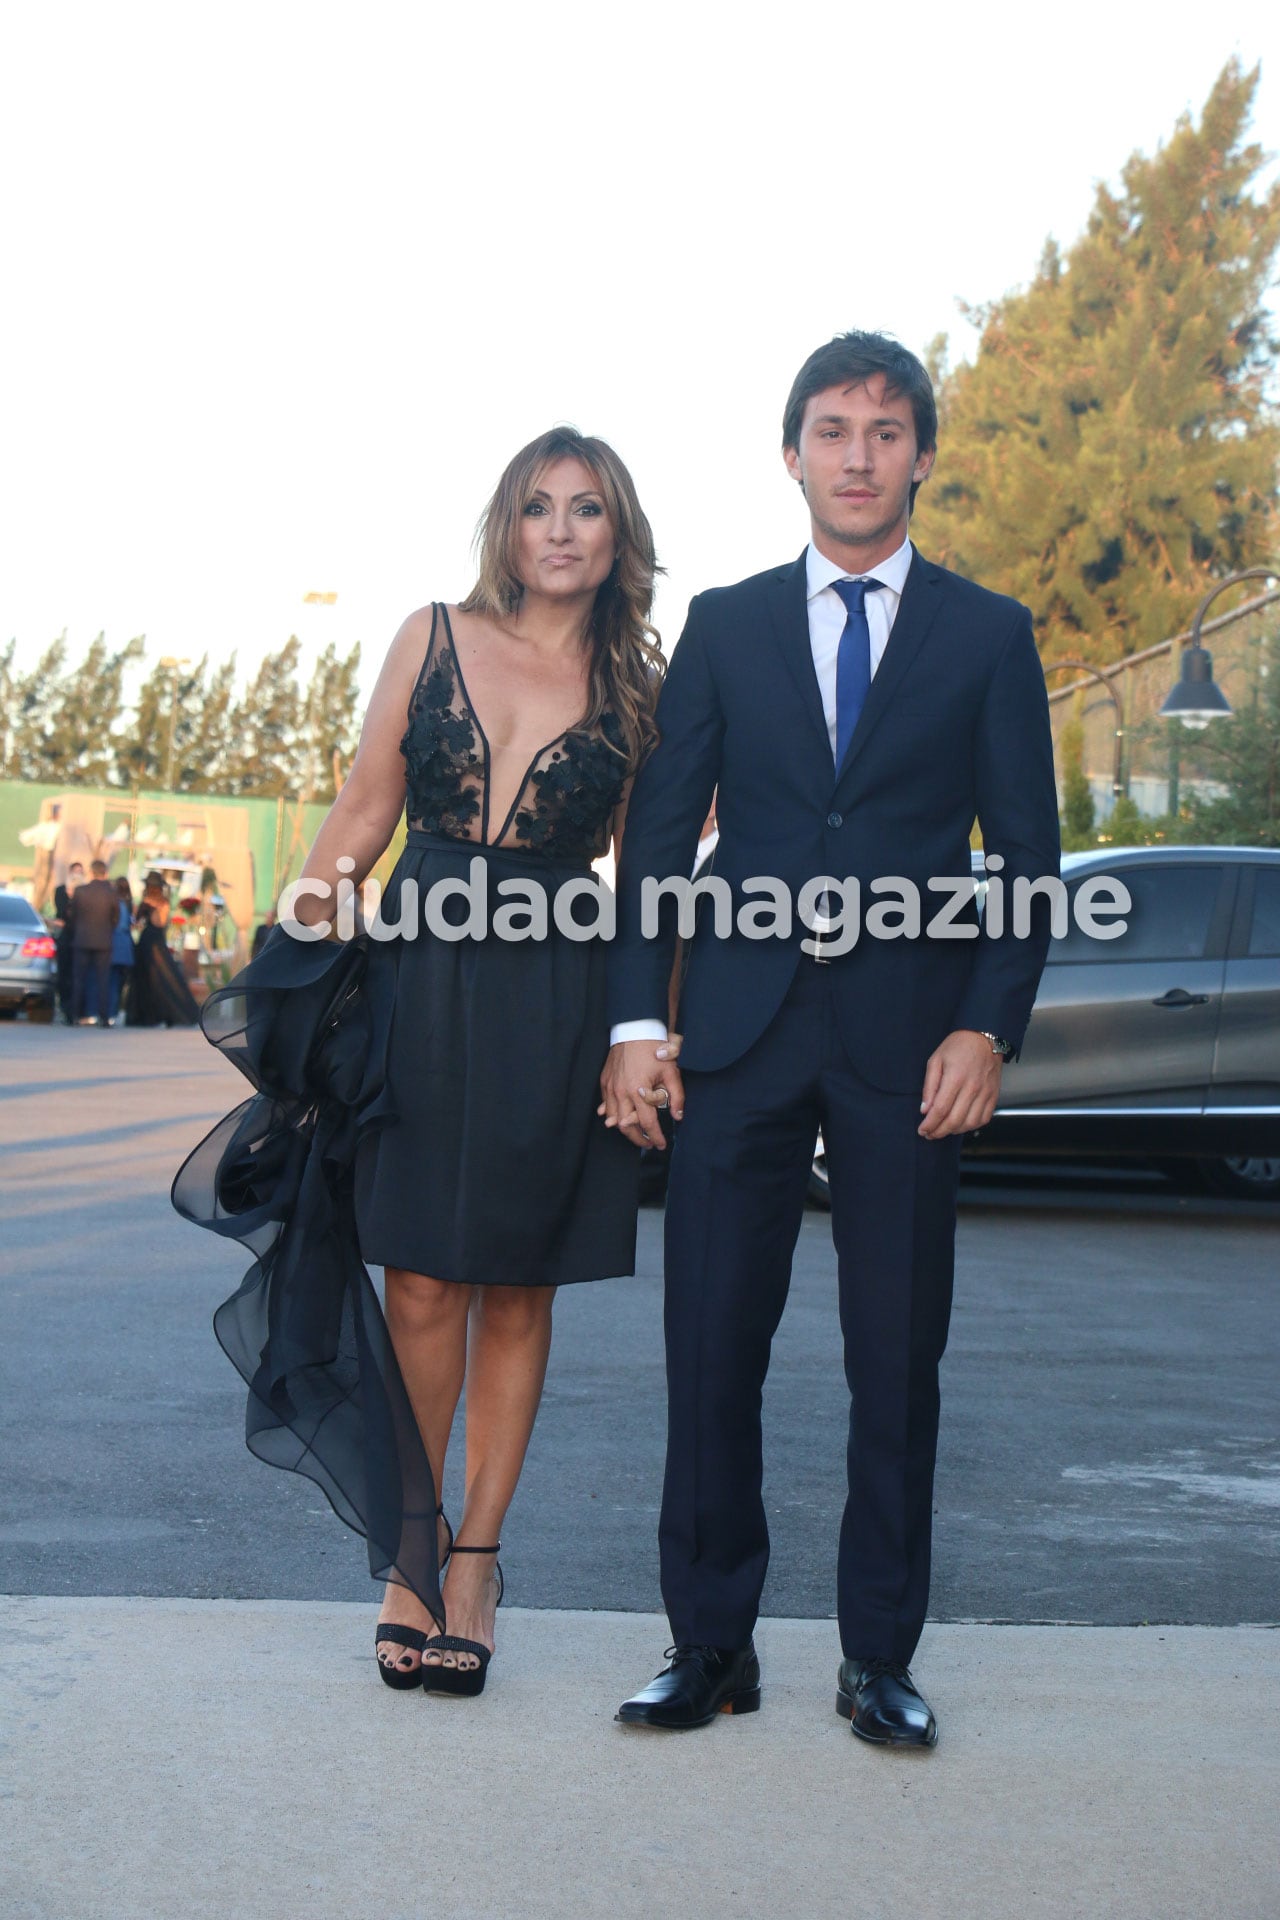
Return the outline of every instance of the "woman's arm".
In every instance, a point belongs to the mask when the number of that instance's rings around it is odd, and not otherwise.
[[[410,615],[392,641],[368,707],[351,772],[316,835],[299,878],[316,884],[297,896],[290,917],[307,926],[333,917],[337,880],[347,877],[358,890],[391,840],[405,803],[405,762],[399,746],[408,722],[408,706],[430,641],[431,616],[429,607]],[[338,859],[352,860],[355,866],[340,873]]]

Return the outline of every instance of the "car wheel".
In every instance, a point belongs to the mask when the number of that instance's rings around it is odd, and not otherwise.
[[[1261,1199],[1280,1199],[1280,1157],[1226,1157],[1200,1160],[1198,1166],[1207,1186],[1214,1192],[1228,1196]]]
[[[49,1024],[53,1022],[54,1016],[54,1007],[52,1003],[43,1002],[28,1006],[26,1015],[28,1023],[39,1024]]]
[[[809,1198],[816,1204],[829,1210],[830,1206],[830,1198],[824,1140],[819,1132],[809,1177],[808,1190]]]
[[[15,1020],[18,1012],[18,1008],[14,1006],[0,1007],[0,1020]]]

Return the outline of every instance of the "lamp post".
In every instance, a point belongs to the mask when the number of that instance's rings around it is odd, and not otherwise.
[[[1233,711],[1225,695],[1213,680],[1211,653],[1201,645],[1201,628],[1208,606],[1223,592],[1241,581],[1255,578],[1274,579],[1276,575],[1272,569],[1259,567],[1243,570],[1222,580],[1204,597],[1195,614],[1187,646],[1183,650],[1179,678],[1166,697],[1159,710],[1159,717],[1179,722],[1189,731],[1202,731],[1212,719],[1233,717]],[[1173,731],[1170,741],[1168,812],[1176,817],[1180,806],[1180,735]]]
[[[1112,792],[1117,801],[1124,793],[1123,764],[1124,716],[1122,704],[1109,679],[1090,664],[1076,658],[1065,658],[1042,664],[1045,675],[1058,670],[1073,670],[1081,673],[1101,686],[1111,701],[1115,711]]]
[[[1279,577],[1274,569],[1254,566],[1231,575],[1212,588],[1199,605],[1195,614],[1187,646],[1183,650],[1179,680],[1170,691],[1159,710],[1160,716],[1178,721],[1190,730],[1201,730],[1213,719],[1232,717],[1233,711],[1225,695],[1213,680],[1211,654],[1201,645],[1201,629],[1208,608],[1219,595],[1243,581],[1254,579],[1274,580]]]

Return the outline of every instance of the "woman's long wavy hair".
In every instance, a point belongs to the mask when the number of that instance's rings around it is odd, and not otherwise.
[[[634,772],[657,741],[654,711],[664,666],[657,631],[649,621],[658,567],[652,532],[627,468],[606,441],[559,426],[523,447],[506,467],[476,529],[480,574],[470,594],[460,604],[461,610],[501,618],[513,613],[524,590],[518,574],[520,520],[547,466],[563,458],[576,458],[588,468],[603,498],[616,538],[619,556],[595,596],[588,632],[591,644],[590,700],[584,728],[595,727],[608,707],[618,718],[630,771]]]

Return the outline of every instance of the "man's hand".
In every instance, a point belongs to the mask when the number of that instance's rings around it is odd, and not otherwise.
[[[666,1143],[657,1114],[665,1104],[676,1121],[683,1117],[684,1095],[682,1079],[673,1057],[668,1046],[658,1040],[631,1040],[611,1047],[599,1080],[603,1097],[597,1113],[604,1117],[606,1127],[617,1127],[632,1144],[663,1149]],[[665,1088],[666,1100],[662,1098],[660,1090]]]
[[[922,1137],[934,1140],[982,1128],[990,1121],[999,1097],[1003,1063],[983,1034],[959,1029],[948,1035],[927,1061],[921,1108],[923,1118],[918,1131]]]

